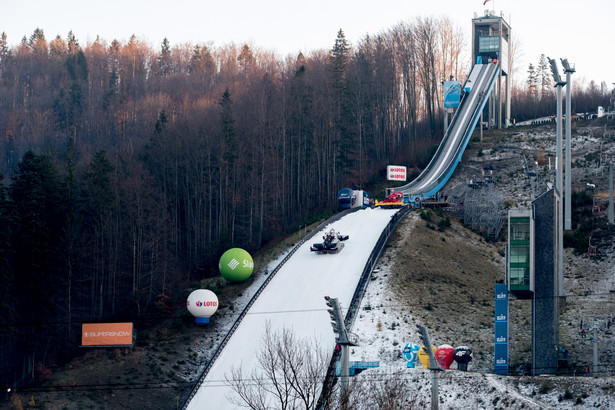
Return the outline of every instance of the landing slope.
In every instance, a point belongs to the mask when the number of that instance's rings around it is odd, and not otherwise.
[[[334,337],[324,299],[325,295],[338,298],[344,309],[348,307],[364,266],[381,233],[397,210],[365,209],[350,214],[328,226],[310,242],[303,244],[278,273],[256,301],[212,367],[199,390],[188,405],[188,409],[231,409],[236,408],[229,399],[235,394],[225,381],[225,375],[229,375],[232,367],[241,367],[244,375],[256,368],[256,356],[261,347],[261,341],[268,321],[273,331],[289,328],[293,330],[297,338],[317,339],[328,352],[332,352],[335,344]],[[341,253],[330,255],[320,255],[310,251],[308,247],[332,227],[349,237]]]

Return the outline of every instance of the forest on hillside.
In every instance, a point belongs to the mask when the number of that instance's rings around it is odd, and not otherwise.
[[[216,48],[201,43],[171,47],[166,39],[156,50],[134,36],[124,43],[99,39],[82,46],[73,34],[48,40],[40,28],[12,48],[4,32],[0,38],[0,236],[0,306],[4,313],[0,330],[0,384],[11,386],[44,379],[51,368],[75,354],[82,322],[139,319],[163,316],[180,300],[191,282],[216,272],[218,258],[225,249],[236,246],[252,251],[336,208],[336,192],[343,187],[365,186],[379,177],[387,164],[397,163],[421,169],[443,134],[441,81],[452,77],[463,81],[469,67],[462,52],[467,45],[460,31],[447,19],[417,18],[350,46],[341,29],[330,50],[319,50],[282,59],[270,52],[232,44]],[[518,95],[540,102],[541,94],[520,90]],[[533,106],[532,111],[552,111],[552,103]]]

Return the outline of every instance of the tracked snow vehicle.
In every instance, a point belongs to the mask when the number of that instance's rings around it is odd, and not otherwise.
[[[310,251],[316,252],[322,254],[330,254],[337,253],[345,246],[342,242],[348,239],[350,237],[347,235],[342,235],[338,232],[332,229],[323,236],[323,242],[314,244],[310,247]]]

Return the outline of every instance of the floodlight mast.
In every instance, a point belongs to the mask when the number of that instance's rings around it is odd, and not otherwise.
[[[556,226],[557,226],[557,267],[558,297],[564,297],[564,288],[563,284],[564,280],[563,269],[563,205],[562,196],[563,196],[562,153],[562,87],[567,83],[562,80],[555,60],[549,58],[554,80],[556,82],[555,86],[557,90],[556,138],[556,189],[558,197],[558,205]]]
[[[429,337],[427,330],[424,326],[417,325],[419,332],[421,340],[429,357],[430,362],[430,366],[429,368],[432,372],[432,380],[431,403],[431,410],[438,410],[439,406],[439,402],[438,381],[439,372],[443,370],[440,366],[435,357]]]
[[[325,297],[326,303],[330,308],[328,312],[331,318],[331,322],[334,331],[337,335],[336,339],[336,343],[341,345],[345,344],[350,345],[355,345],[349,341],[346,328],[344,319],[339,302],[337,298],[329,298]]]
[[[572,229],[571,224],[571,124],[572,120],[571,103],[571,90],[572,86],[571,79],[571,74],[575,72],[575,67],[570,65],[567,59],[560,59],[566,75],[566,112],[565,135],[565,171],[564,206],[564,229],[568,231]]]
[[[342,403],[345,403],[348,392],[349,378],[349,346],[355,346],[355,344],[349,341],[345,325],[344,319],[338,299],[325,296],[326,304],[332,309],[328,309],[334,333],[336,333],[336,344],[340,346],[341,354],[341,372],[340,376],[341,386],[341,395]]]

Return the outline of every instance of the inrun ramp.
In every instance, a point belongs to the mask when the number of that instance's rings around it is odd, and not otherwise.
[[[475,64],[463,89],[470,87],[470,92],[465,94],[462,99],[455,115],[438,149],[428,165],[416,179],[406,185],[396,188],[397,191],[413,198],[426,198],[438,192],[446,183],[453,173],[461,158],[496,81],[499,70],[499,63],[491,63],[487,64]]]

